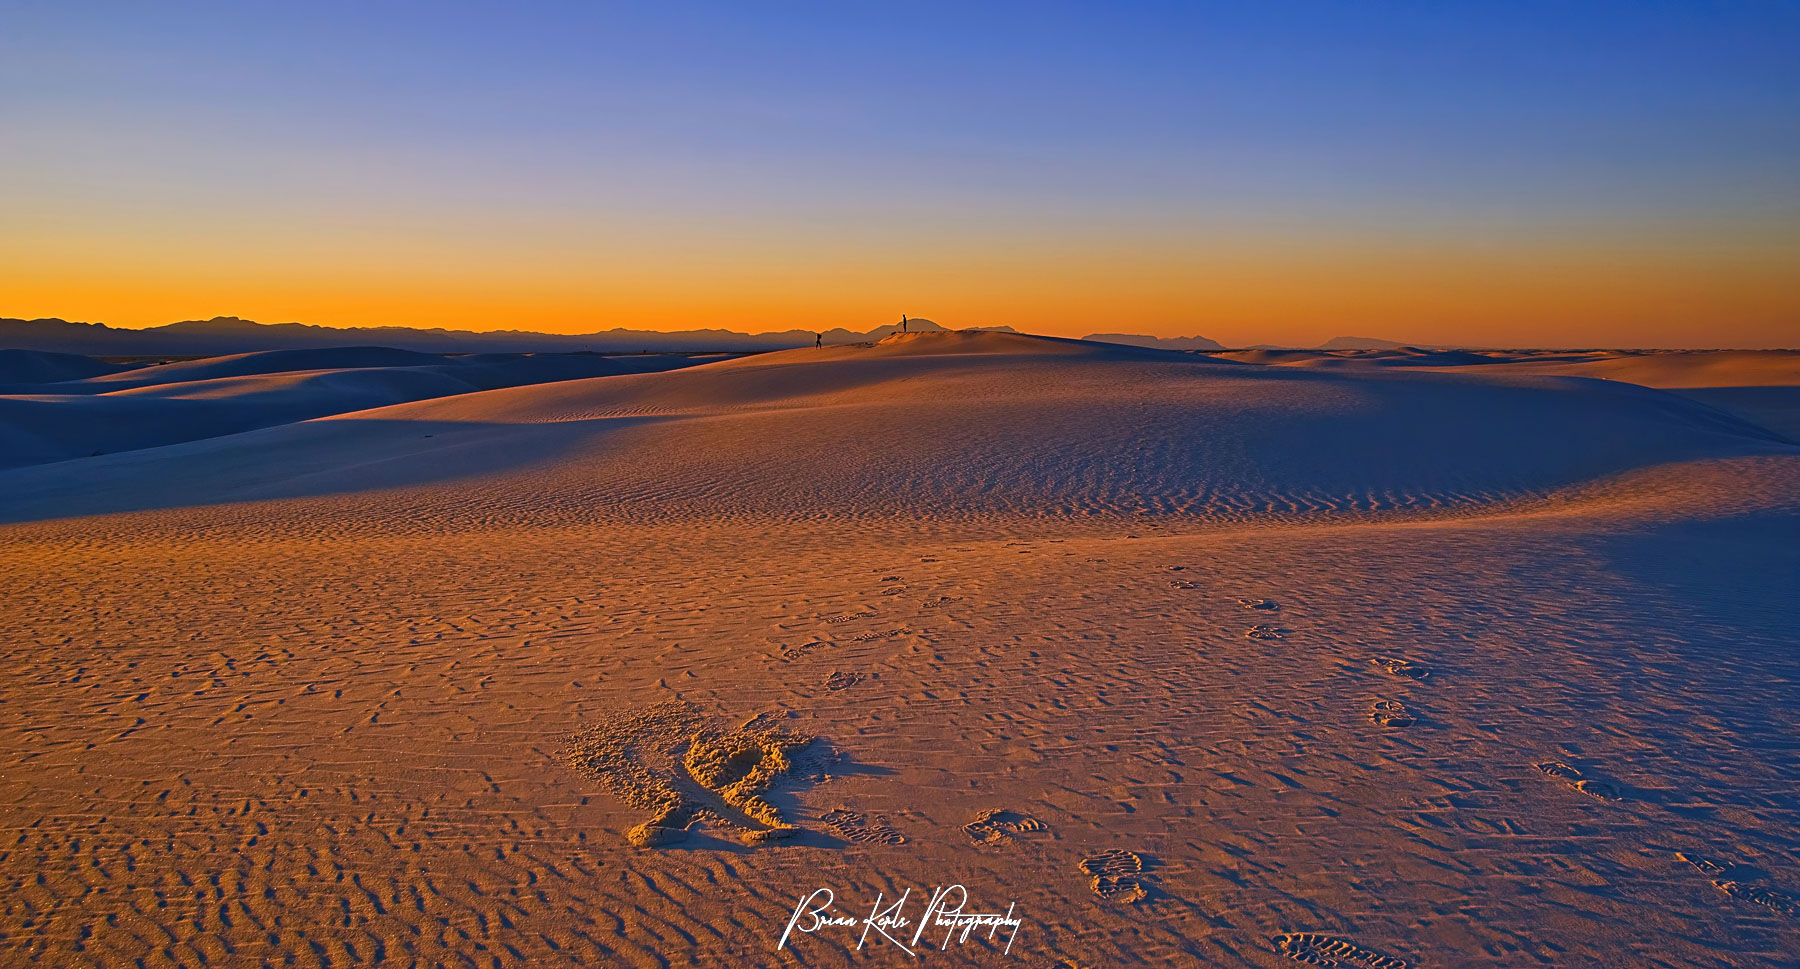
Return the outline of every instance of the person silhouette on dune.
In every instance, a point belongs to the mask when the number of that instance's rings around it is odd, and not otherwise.
[[[908,322],[907,318],[903,313],[902,324],[902,332],[905,333],[908,331]]]
[[[822,332],[816,333],[815,348],[822,348]]]

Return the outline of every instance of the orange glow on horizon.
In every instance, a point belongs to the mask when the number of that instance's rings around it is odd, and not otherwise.
[[[349,245],[333,251],[249,252],[211,245],[132,250],[68,259],[52,247],[0,246],[1,316],[60,318],[135,328],[224,315],[266,322],[576,333],[609,329],[866,330],[906,313],[950,326],[1009,325],[1023,331],[1074,337],[1100,331],[1210,337],[1228,345],[1310,345],[1347,333],[1422,343],[1511,346],[1790,346],[1800,342],[1800,288],[1794,288],[1800,245],[1700,252],[1612,247],[1406,248],[1358,250],[1147,246],[1096,250],[989,248],[974,246],[909,252],[890,249],[845,254],[777,247],[739,253],[724,245],[679,254],[667,246],[634,253],[564,251],[530,259],[498,247],[483,251],[413,250],[403,259]]]

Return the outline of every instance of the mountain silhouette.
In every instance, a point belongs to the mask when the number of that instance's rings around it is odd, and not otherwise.
[[[105,356],[194,356],[357,345],[372,345],[434,353],[483,352],[689,352],[773,350],[812,346],[818,331],[798,330],[751,334],[724,329],[703,329],[667,332],[621,328],[580,334],[555,334],[521,330],[475,331],[391,326],[367,327],[331,327],[296,323],[264,324],[229,315],[141,329],[130,329],[56,319],[0,319],[0,348]],[[899,330],[898,322],[862,332],[837,327],[823,332],[823,341],[829,345],[872,342]],[[914,332],[945,329],[928,319],[911,319],[907,325]],[[980,329],[1011,330],[1007,327],[976,327]]]

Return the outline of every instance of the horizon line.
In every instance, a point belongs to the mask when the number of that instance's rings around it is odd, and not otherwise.
[[[75,326],[95,326],[123,332],[141,332],[181,325],[232,321],[258,327],[297,326],[315,330],[344,331],[403,331],[481,336],[514,334],[558,338],[574,338],[622,333],[671,335],[718,333],[742,337],[777,336],[791,333],[828,334],[835,332],[866,335],[899,322],[879,324],[864,331],[841,325],[819,330],[802,327],[760,330],[737,330],[723,325],[670,330],[650,327],[615,326],[608,329],[564,332],[516,328],[472,329],[397,323],[361,324],[318,324],[292,320],[269,323],[232,315],[204,317],[138,325],[109,323],[97,320],[73,320],[58,316],[20,317],[2,316],[0,323],[58,323]],[[1265,343],[1233,345],[1220,343],[1220,349],[1200,352],[1233,352],[1263,349],[1286,350],[1327,350],[1326,344],[1340,340],[1360,340],[1393,345],[1385,347],[1329,347],[1330,353],[1396,349],[1489,351],[1545,351],[1566,352],[1618,350],[1657,352],[1739,351],[1744,352],[1797,352],[1800,346],[1709,346],[1570,344],[1508,345],[1477,343],[1414,342],[1342,332],[1312,345]],[[1082,340],[1100,336],[1128,336],[1160,341],[1201,340],[1220,342],[1202,333],[1165,336],[1122,329],[1096,330],[1080,337],[1022,330],[1010,324],[974,324],[964,327],[948,326],[926,317],[907,316],[908,321],[929,323],[949,332],[982,329],[1013,332],[1017,335]]]

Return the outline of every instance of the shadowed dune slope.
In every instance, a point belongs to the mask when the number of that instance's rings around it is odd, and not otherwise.
[[[1449,351],[1402,348],[1376,351],[1260,350],[1224,352],[1216,356],[1251,364],[1321,370],[1361,370],[1380,369],[1437,370],[1464,375],[1527,375],[1589,377],[1670,390],[1758,425],[1789,440],[1800,441],[1800,352],[1789,350],[1723,350],[1689,351],[1626,350],[1566,351]]]
[[[217,437],[330,415],[502,387],[689,366],[694,361],[680,356],[608,357],[590,354],[485,354],[451,358],[384,348],[344,348],[324,350],[275,351],[180,362],[81,380],[6,388],[14,392],[0,397],[0,468],[41,464]]]
[[[1789,439],[1800,442],[1800,352],[1788,350],[1757,351],[1669,351],[1653,352],[1603,351],[1585,354],[1526,354],[1473,367],[1470,372],[1533,373],[1602,378],[1667,389],[1751,421]]]
[[[128,365],[111,363],[91,357],[75,354],[13,349],[0,349],[0,388],[9,385],[34,385],[86,379],[133,369]]]
[[[493,489],[543,521],[601,515],[714,517],[904,514],[909,507],[944,517],[1179,514],[1226,519],[1322,513],[1457,509],[1536,496],[1592,480],[1683,462],[1800,453],[1779,437],[1724,412],[1663,392],[1614,382],[1548,377],[1460,377],[1400,372],[1323,372],[1220,363],[1201,356],[996,333],[948,333],[894,338],[873,346],[784,351],[675,371],[511,388],[409,403],[167,448],[87,459],[78,469],[19,469],[0,479],[11,496],[0,513],[13,520],[335,493],[473,479],[465,488]]]

